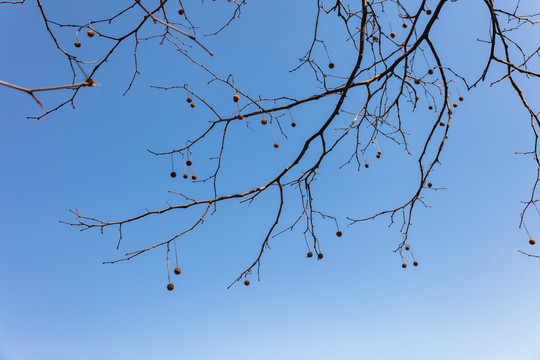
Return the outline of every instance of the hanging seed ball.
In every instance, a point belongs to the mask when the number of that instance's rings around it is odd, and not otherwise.
[[[274,145],[274,148],[278,148],[279,146],[278,142],[277,144],[276,142]]]
[[[381,157],[381,155],[380,154],[376,154],[376,158],[380,159]]]
[[[365,166],[365,168],[369,168],[369,163],[366,163]]]
[[[184,10],[183,9],[179,9],[178,14],[180,15],[184,15]]]
[[[174,284],[170,283],[167,285],[167,290],[172,291],[174,288]]]
[[[395,38],[396,34],[393,32],[391,32],[390,35],[391,38]]]
[[[464,99],[463,95],[462,97],[461,95],[458,99],[460,100],[458,101],[463,101]]]
[[[176,172],[172,171],[170,174],[171,177],[174,178],[177,176]]]
[[[190,97],[189,97],[185,100],[189,103],[193,102],[192,101],[192,98]]]
[[[408,27],[407,23],[403,23],[402,26],[403,28],[407,28]]]
[[[240,98],[236,93],[233,97],[233,101],[236,102],[238,102]]]
[[[431,15],[432,11],[428,9],[427,11],[426,9],[426,14],[429,15]]]
[[[429,69],[428,72],[429,75],[433,75],[434,71],[431,69]]]
[[[430,105],[428,108],[429,110],[433,110],[433,106]]]
[[[453,107],[456,108],[458,107],[458,104],[457,103],[453,103]]]
[[[330,62],[328,66],[331,70],[332,69],[335,67],[334,63]]]
[[[402,268],[406,268],[407,266],[407,264],[403,263],[402,266]]]
[[[263,125],[266,125],[267,123],[267,121],[264,117],[261,121],[262,126]]]
[[[174,273],[177,275],[181,274],[181,269],[177,267],[177,268],[174,269]]]
[[[242,114],[238,114],[237,117],[237,119],[242,120],[244,117],[244,115]]]
[[[74,44],[74,46],[78,48],[81,47],[81,43],[78,41],[77,40]]]
[[[531,238],[529,241],[530,246],[531,245],[534,245],[535,244],[535,240]]]
[[[291,127],[296,127],[296,123],[292,122],[291,125]]]
[[[196,180],[197,179],[197,175],[193,174],[191,178],[193,179],[191,180]]]
[[[378,150],[377,154],[380,155],[382,154],[382,151]]]
[[[90,37],[94,37],[95,34],[93,30],[88,30],[87,32],[87,36]]]
[[[413,264],[413,266],[416,266],[414,267],[418,266],[418,262],[416,261],[414,261]]]
[[[183,176],[184,179],[187,179],[189,177],[187,173],[184,173]]]
[[[432,183],[429,182],[427,185],[430,189],[432,187]]]
[[[337,231],[336,234],[337,237],[341,237],[342,236],[342,232],[341,231]]]
[[[421,81],[419,80],[421,79],[415,79],[414,82],[416,85],[419,85]]]
[[[190,108],[192,108],[196,107],[195,106],[194,102],[193,104],[192,102],[190,106],[192,107]]]
[[[445,123],[441,121],[439,124],[441,126],[445,126]]]
[[[319,253],[317,257],[318,257],[319,260],[323,258],[323,254],[321,253]]]
[[[191,160],[187,160],[186,163],[187,166],[191,166],[192,165],[192,161]]]
[[[250,285],[250,281],[249,280],[245,280],[244,283],[245,286],[249,286]]]
[[[408,245],[406,245],[405,248],[405,250],[409,251],[410,250],[410,246]]]
[[[313,257],[313,253],[311,251],[307,253],[307,258],[309,258]]]

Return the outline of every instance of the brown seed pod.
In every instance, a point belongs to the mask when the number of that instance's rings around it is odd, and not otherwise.
[[[183,9],[179,9],[178,14],[180,15],[184,15],[184,10]]]
[[[187,173],[184,173],[183,176],[184,179],[187,179],[189,177]]]
[[[186,101],[189,103],[193,102],[192,101],[192,98],[191,97],[187,97]]]
[[[191,160],[187,160],[186,163],[187,166],[191,166],[192,165],[192,161]]]
[[[171,177],[174,178],[177,176],[176,172],[172,171],[170,174]]]
[[[430,105],[428,108],[429,110],[433,110],[433,106]]]
[[[431,69],[429,69],[428,72],[429,75],[433,75],[434,71]]]
[[[244,115],[242,114],[238,114],[237,117],[237,119],[242,120],[244,117]]]
[[[402,26],[403,28],[407,28],[408,26],[408,24],[407,23],[403,23]]]
[[[439,124],[441,126],[445,126],[445,123],[441,121]]]
[[[323,254],[321,253],[319,253],[317,257],[318,257],[319,260],[323,258]]]
[[[181,269],[177,267],[174,269],[174,273],[177,275],[181,274]]]
[[[418,262],[416,261],[414,261],[413,264],[413,266],[416,266],[414,267],[418,266]]]
[[[245,286],[249,286],[250,285],[250,281],[249,280],[245,280],[244,283]]]
[[[410,250],[410,246],[408,245],[406,245],[405,248],[405,250],[409,251]]]
[[[266,125],[267,123],[267,121],[264,117],[261,121],[262,126],[263,125]]]
[[[170,283],[167,285],[167,290],[172,291],[174,288],[174,284]]]
[[[426,14],[429,15],[431,15],[432,11],[428,9],[427,11],[426,9]]]
[[[313,257],[313,253],[311,251],[307,253],[307,258],[309,258]]]
[[[92,31],[91,29],[87,31],[87,36],[90,37],[94,37],[95,34],[93,30]]]
[[[190,108],[192,108],[196,107],[195,106],[194,102],[193,104],[192,102],[190,106],[192,107]]]
[[[457,103],[453,103],[453,107],[456,108],[458,107],[458,104]]]
[[[382,151],[378,150],[380,151],[377,151],[377,154],[380,155],[382,154]]]
[[[277,144],[276,142],[274,145],[274,148],[278,148],[279,146],[278,142]]]
[[[402,268],[406,268],[407,266],[407,264],[403,263],[402,266]]]
[[[459,101],[463,101],[464,99],[464,97],[463,96],[459,96],[458,100],[459,98]]]
[[[342,232],[341,231],[337,231],[336,234],[337,237],[341,237],[342,236]]]
[[[193,179],[191,180],[196,180],[197,179],[197,175],[193,174],[191,178]]]
[[[414,82],[417,86],[418,85],[421,83],[420,79],[415,79]]]
[[[292,122],[291,125],[291,127],[296,127],[296,123]]]
[[[529,243],[530,245],[534,245],[536,243],[534,239],[531,238],[529,241]]]
[[[393,32],[391,32],[390,35],[391,38],[395,38],[396,34]]]
[[[380,159],[381,157],[381,155],[380,154],[376,154],[376,158]]]
[[[335,67],[334,63],[330,62],[328,66],[331,70],[332,69]]]
[[[236,93],[233,97],[233,101],[236,102],[238,102],[240,98]]]
[[[430,189],[432,187],[432,183],[429,182],[427,185]]]
[[[81,47],[81,43],[78,41],[77,40],[74,44],[74,46],[78,48]]]
[[[365,166],[365,168],[369,168],[369,163],[366,163]]]

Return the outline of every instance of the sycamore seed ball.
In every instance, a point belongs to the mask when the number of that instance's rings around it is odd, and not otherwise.
[[[296,123],[292,122],[291,125],[291,127],[296,127]]]
[[[430,105],[428,108],[429,110],[433,110],[433,106]]]
[[[421,83],[420,79],[415,79],[414,82],[417,86],[418,85]]]
[[[330,62],[328,66],[330,69],[333,69],[335,65],[333,64],[335,63]]]
[[[193,102],[192,101],[192,98],[191,97],[187,97],[186,101],[189,103]]]
[[[414,267],[418,266],[418,262],[416,261],[414,261],[413,264],[413,266],[416,266]]]
[[[430,189],[432,187],[432,183],[429,182],[427,185]]]
[[[172,291],[174,288],[174,284],[170,283],[167,285],[167,290]]]
[[[407,264],[403,263],[402,266],[402,268],[406,268],[407,266]]]
[[[342,236],[342,232],[341,231],[337,231],[336,234],[337,237],[341,237]]]
[[[267,119],[263,118],[261,121],[262,126],[263,125],[266,125],[267,123]]]
[[[189,177],[187,173],[184,173],[183,176],[184,179],[187,179]]]
[[[409,251],[410,250],[410,246],[408,245],[406,245],[405,248],[405,250]]]
[[[428,9],[427,11],[426,9],[426,14],[429,15],[431,15],[432,11]]]
[[[193,104],[192,102],[190,106],[192,107],[190,108],[192,108],[196,107],[195,106],[194,102]]]
[[[463,101],[464,99],[463,95],[462,97],[461,95],[459,98],[459,101]]]
[[[184,14],[184,10],[182,9],[181,8],[178,12],[179,15],[183,15]]]
[[[197,175],[193,174],[192,176],[192,180],[196,180],[197,179]]]
[[[531,238],[529,241],[530,246],[531,245],[534,245],[535,244],[535,240]]]
[[[313,253],[311,251],[307,253],[307,258],[309,258],[313,257]]]
[[[174,273],[177,275],[181,274],[181,269],[177,267],[177,268],[174,269]]]
[[[428,72],[429,75],[431,75],[435,72],[431,69],[429,69]]]
[[[244,117],[244,115],[242,114],[238,114],[237,117],[237,119],[242,120]]]
[[[93,30],[88,30],[87,35],[89,37],[94,37],[95,34]]]
[[[369,163],[366,163],[365,166],[365,168],[369,168]]]
[[[245,280],[244,283],[245,286],[249,286],[250,285],[250,281],[249,280]]]
[[[390,35],[391,38],[395,38],[396,34],[393,32],[391,32]]]
[[[323,254],[321,252],[320,254],[319,252],[318,257],[319,260],[323,258]]]
[[[74,44],[74,46],[78,48],[81,47],[81,43],[78,41],[77,40]]]
[[[170,174],[171,177],[174,178],[177,176],[176,172],[172,171]]]
[[[279,146],[278,142],[277,144],[276,142],[274,145],[274,148],[278,148]]]
[[[408,27],[407,23],[403,23],[402,26],[403,28],[407,28]]]
[[[192,161],[191,160],[187,160],[186,163],[187,166],[191,166],[192,165]]]
[[[236,93],[233,97],[233,101],[236,102],[238,102],[240,98]]]

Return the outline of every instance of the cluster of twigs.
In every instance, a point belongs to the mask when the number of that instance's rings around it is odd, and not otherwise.
[[[56,47],[65,55],[73,73],[73,84],[39,89],[28,89],[0,81],[0,84],[28,93],[41,105],[34,93],[63,89],[74,89],[71,97],[37,118],[47,115],[73,102],[81,87],[94,85],[92,78],[97,78],[100,70],[115,53],[119,45],[129,39],[135,40],[135,71],[126,91],[131,88],[139,72],[137,66],[137,46],[142,39],[138,35],[143,26],[154,27],[160,43],[170,43],[204,75],[210,77],[209,85],[219,83],[228,87],[235,93],[234,102],[242,101],[237,113],[222,114],[206,99],[185,85],[155,88],[167,90],[180,89],[188,94],[188,101],[194,98],[208,108],[215,117],[198,137],[187,141],[186,145],[164,152],[148,151],[157,156],[181,156],[185,164],[191,165],[192,148],[206,140],[209,134],[219,134],[217,162],[209,177],[200,179],[199,183],[212,182],[214,196],[207,199],[194,199],[182,193],[183,202],[157,210],[148,210],[135,216],[116,221],[108,221],[82,215],[74,209],[75,221],[65,223],[87,230],[118,226],[121,241],[123,227],[140,219],[173,211],[200,210],[200,217],[189,226],[176,234],[149,247],[126,253],[124,257],[107,263],[129,260],[158,247],[166,248],[167,258],[173,242],[175,250],[177,240],[203,223],[206,216],[216,211],[218,203],[233,201],[250,203],[263,193],[274,191],[277,202],[275,214],[261,238],[260,250],[251,263],[230,285],[245,279],[256,269],[258,274],[262,258],[271,238],[303,224],[309,258],[315,253],[318,259],[323,258],[314,222],[329,219],[335,222],[337,236],[341,236],[338,219],[314,208],[312,185],[326,156],[347,139],[353,138],[356,145],[345,161],[360,169],[369,166],[365,155],[374,152],[378,158],[382,155],[377,139],[381,137],[394,142],[410,154],[407,134],[402,123],[407,114],[415,111],[421,98],[427,102],[433,118],[417,158],[419,181],[408,200],[396,207],[379,212],[364,218],[347,217],[349,225],[387,216],[392,225],[396,219],[401,225],[402,237],[395,251],[400,255],[405,268],[409,258],[418,266],[410,249],[409,234],[414,211],[420,205],[427,206],[424,201],[424,191],[436,189],[429,180],[444,148],[455,110],[462,99],[457,84],[463,89],[469,90],[485,82],[490,71],[494,66],[504,69],[504,75],[491,83],[506,81],[511,85],[529,115],[534,149],[524,154],[532,156],[538,165],[538,171],[528,200],[524,202],[520,225],[532,240],[524,218],[529,209],[537,208],[536,191],[540,178],[540,163],[538,156],[539,113],[530,105],[518,81],[540,76],[527,68],[539,54],[540,48],[527,53],[511,35],[515,29],[536,25],[540,20],[540,14],[520,14],[519,1],[512,10],[498,9],[492,0],[482,0],[491,19],[491,27],[486,42],[489,46],[483,70],[479,77],[469,82],[446,65],[440,54],[441,44],[433,43],[431,33],[446,7],[452,3],[446,0],[403,2],[399,0],[367,0],[355,1],[337,0],[328,4],[318,0],[313,35],[307,51],[293,71],[309,68],[321,87],[310,96],[298,99],[292,97],[266,98],[248,93],[235,84],[232,75],[222,77],[205,65],[205,57],[195,58],[190,51],[192,47],[199,47],[207,57],[212,54],[195,35],[196,26],[188,18],[189,11],[182,2],[171,4],[166,0],[134,0],[132,4],[109,17],[84,24],[65,24],[49,19],[41,1],[36,0],[45,26]],[[280,119],[284,112],[329,97],[335,100],[324,121],[305,139],[301,148],[282,169],[268,179],[261,179],[259,186],[236,193],[219,195],[217,185],[230,124],[254,118],[283,130]],[[333,76],[325,69],[334,67],[322,36],[320,22],[325,16],[340,21],[356,54],[355,63],[346,77]],[[91,63],[82,61],[67,51],[57,39],[56,32],[68,27],[109,40],[110,46],[101,59]],[[283,211],[288,188],[298,190],[302,212],[289,224],[278,230],[285,221]],[[138,12],[140,20],[120,37],[107,34],[107,26],[131,12]],[[245,2],[229,0],[234,12],[218,30],[208,35],[217,36],[239,17]],[[355,97],[356,112],[350,113],[343,109],[351,91],[357,88],[364,92],[360,104]],[[91,64],[92,68],[84,82],[75,83],[76,69]],[[348,125],[337,130],[331,127],[342,114],[350,116]],[[328,63],[318,58],[315,49],[324,50],[328,56]],[[308,150],[316,151],[315,162],[304,161]],[[391,29],[397,26],[401,28],[399,35]],[[179,14],[173,22],[172,9]],[[1,3],[24,3],[25,0]]]

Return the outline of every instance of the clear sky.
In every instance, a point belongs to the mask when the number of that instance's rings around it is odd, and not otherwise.
[[[128,251],[163,240],[184,229],[200,212],[174,213],[126,226],[120,250],[116,251],[117,229],[83,232],[58,222],[73,220],[68,210],[78,208],[82,214],[116,220],[181,201],[166,191],[186,192],[202,199],[212,194],[206,185],[170,178],[170,157],[154,157],[145,150],[165,151],[180,146],[203,129],[212,114],[201,106],[190,109],[181,90],[162,91],[148,87],[190,84],[226,113],[235,111],[230,89],[205,84],[209,80],[173,49],[147,40],[138,48],[140,75],[128,95],[122,96],[133,73],[133,41],[123,46],[95,78],[101,86],[80,91],[75,110],[66,108],[38,121],[25,118],[41,114],[39,107],[28,95],[0,86],[0,360],[173,359],[401,359],[540,360],[540,260],[519,254],[517,249],[534,252],[518,219],[536,175],[535,162],[514,152],[531,150],[533,141],[528,116],[507,84],[483,85],[470,92],[457,85],[466,99],[455,112],[447,145],[431,181],[442,190],[425,192],[428,208],[417,208],[409,240],[420,266],[402,269],[399,255],[392,252],[401,239],[398,226],[387,228],[387,218],[348,227],[347,216],[359,218],[398,205],[414,191],[418,174],[415,160],[390,142],[382,144],[383,158],[370,160],[371,167],[358,173],[350,168],[338,169],[351,153],[344,145],[329,156],[314,187],[316,206],[338,218],[344,235],[337,239],[332,222],[318,222],[323,261],[308,260],[301,228],[273,239],[262,263],[260,283],[252,276],[250,286],[227,287],[253,260],[277,207],[276,193],[269,192],[252,204],[223,203],[201,228],[178,241],[181,275],[174,278],[175,290],[168,293],[164,249],[158,249],[127,262],[103,266],[102,261],[115,260]],[[236,84],[251,94],[267,97],[287,96],[299,98],[319,91],[309,71],[288,73],[308,48],[313,29],[314,3],[279,1],[249,2],[240,18],[218,38],[199,36],[216,55],[211,58],[195,47],[191,52],[225,77],[233,72]],[[220,193],[238,192],[256,186],[288,164],[310,132],[327,118],[337,97],[291,111],[297,128],[286,127],[288,140],[278,135],[279,149],[274,149],[271,129],[252,121],[251,126],[233,125],[226,151]],[[47,35],[34,1],[20,6],[0,6],[0,79],[30,88],[70,83],[70,69]],[[488,49],[475,40],[488,37],[488,17],[483,1],[459,1],[446,4],[432,37],[445,63],[472,79],[485,63]],[[51,19],[82,24],[120,5],[103,1],[80,3],[64,0],[44,5]],[[354,62],[340,26],[327,24],[324,34],[337,75],[347,76]],[[74,29],[63,29],[58,36],[68,49],[87,61],[99,60],[104,39],[81,36],[82,48],[73,49]],[[203,34],[219,28],[228,6],[207,0],[192,16]],[[217,149],[214,137],[193,155],[198,175],[208,175]],[[434,117],[425,109],[406,116],[408,130],[422,133]],[[43,94],[41,99],[49,110],[68,92]],[[536,106],[540,85],[533,81],[521,83]],[[526,33],[515,35],[529,48],[537,46],[538,34]],[[528,223],[531,234],[540,238],[539,218],[530,213]],[[522,1],[523,11],[537,7],[532,0]],[[355,111],[354,102],[345,105],[346,110]],[[287,209],[286,217],[291,220],[296,213]],[[418,154],[418,143],[412,145],[413,156]],[[117,26],[129,26],[132,17]],[[148,34],[156,29],[148,23]]]

